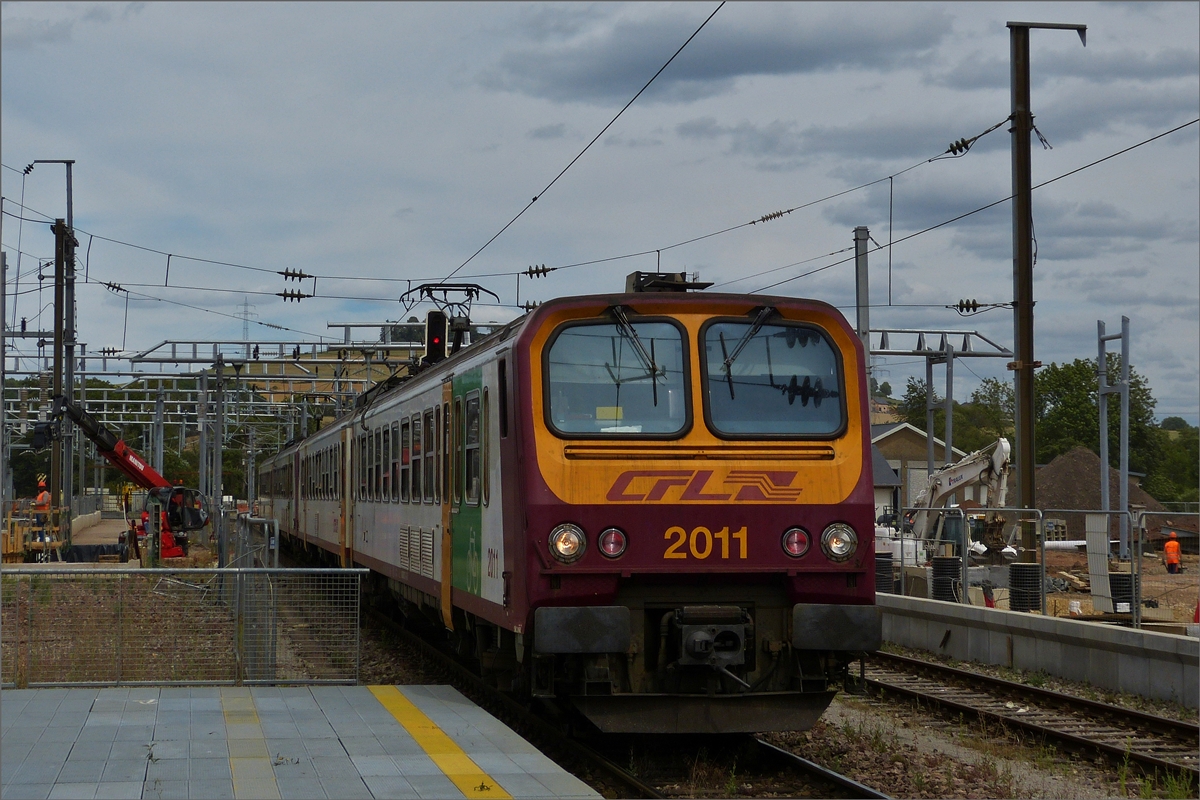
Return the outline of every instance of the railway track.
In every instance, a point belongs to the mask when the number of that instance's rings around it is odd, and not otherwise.
[[[867,689],[877,696],[904,697],[956,714],[965,714],[1032,734],[1060,748],[1089,756],[1102,755],[1116,764],[1135,766],[1145,775],[1179,775],[1190,782],[1193,793],[1200,784],[1200,728],[1197,724],[1169,719],[912,658],[880,652],[872,655],[866,667]]]
[[[511,726],[563,766],[607,796],[650,798],[690,796],[787,796],[791,797],[888,798],[885,794],[753,736],[685,737],[681,740],[664,737],[574,736],[567,725],[539,714],[482,681],[449,652],[377,612],[368,612],[372,622],[415,648],[447,675],[451,682],[489,712]]]

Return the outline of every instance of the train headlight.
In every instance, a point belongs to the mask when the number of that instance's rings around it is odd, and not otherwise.
[[[849,559],[855,551],[857,546],[857,535],[851,527],[844,523],[833,523],[824,530],[821,539],[822,550],[831,561],[843,562]]]
[[[807,553],[811,544],[809,534],[803,528],[797,527],[791,527],[783,535],[781,542],[783,550],[789,556],[793,558],[799,558]]]
[[[571,563],[581,558],[584,552],[586,542],[584,532],[579,526],[569,523],[557,525],[551,532],[549,538],[549,548],[552,555],[562,563]]]
[[[623,531],[614,527],[610,527],[601,532],[598,538],[598,543],[601,554],[609,558],[616,558],[620,556],[625,552],[627,545],[627,538]]]

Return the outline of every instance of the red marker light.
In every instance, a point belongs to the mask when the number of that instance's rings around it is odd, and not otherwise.
[[[808,551],[810,544],[810,537],[804,529],[798,527],[794,527],[787,530],[784,534],[781,543],[784,551],[789,557],[798,558],[802,556]]]
[[[616,528],[607,528],[599,535],[599,548],[602,554],[609,558],[617,558],[625,552],[627,545],[627,538],[621,530]]]

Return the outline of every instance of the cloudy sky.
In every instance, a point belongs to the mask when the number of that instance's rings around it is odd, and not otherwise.
[[[54,257],[47,217],[66,216],[64,168],[48,163],[22,173],[34,159],[74,159],[74,215],[87,282],[77,287],[80,337],[93,353],[106,346],[138,352],[166,340],[241,340],[246,309],[254,341],[316,341],[332,322],[383,322],[422,313],[397,302],[410,284],[446,278],[480,283],[501,297],[500,306],[476,305],[476,320],[505,320],[517,315],[517,273],[533,264],[560,267],[544,278],[519,280],[521,302],[620,289],[632,270],[694,271],[724,290],[824,298],[854,318],[852,231],[865,225],[881,249],[870,256],[872,328],[977,330],[1004,347],[1013,346],[1012,312],[1000,307],[966,318],[945,307],[968,297],[988,305],[1013,299],[1011,205],[1007,202],[922,234],[927,229],[1007,197],[1011,192],[1009,20],[1087,24],[1087,47],[1069,30],[1032,31],[1032,108],[1049,150],[1033,140],[1034,184],[1088,167],[1034,192],[1036,357],[1046,363],[1095,357],[1098,319],[1117,332],[1122,315],[1131,318],[1133,366],[1149,380],[1160,415],[1200,422],[1200,48],[1198,3],[731,3],[723,7],[651,85],[549,190],[543,191],[708,18],[718,4],[312,3],[3,3],[0,168],[10,318],[50,328],[51,282],[38,292],[38,263]],[[981,377],[1008,378],[1002,358],[959,360],[954,395],[964,402]],[[877,375],[901,392],[908,375],[925,376],[923,359],[878,358]],[[940,158],[950,143],[994,128],[960,158]],[[317,295],[296,304],[275,296],[288,288]],[[276,274],[286,269],[321,276],[298,284]],[[470,258],[537,196],[538,200],[482,252]],[[1097,161],[1179,127],[1175,132],[1089,167]],[[797,210],[759,225],[745,223],[788,208]]]

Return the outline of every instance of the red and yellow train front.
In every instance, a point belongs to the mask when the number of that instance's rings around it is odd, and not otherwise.
[[[715,732],[806,729],[820,716],[857,653],[879,647],[880,623],[874,603],[873,498],[863,347],[838,311],[823,303],[798,299],[674,293],[647,293],[557,300],[538,309],[520,337],[521,491],[525,515],[524,589],[533,639],[531,677],[534,694],[565,696],[604,731]]]

